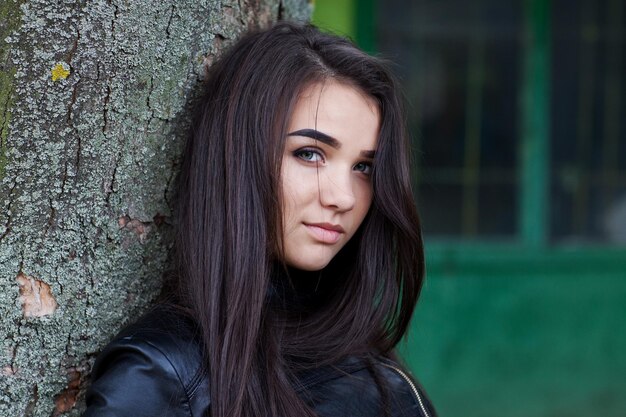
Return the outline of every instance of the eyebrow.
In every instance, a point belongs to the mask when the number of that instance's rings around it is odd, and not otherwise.
[[[290,136],[301,136],[308,137],[313,139],[318,140],[338,150],[341,146],[341,143],[336,139],[326,134],[315,129],[301,129],[287,134]],[[375,155],[376,151],[372,150],[364,150],[360,152],[361,156],[366,158],[373,159]]]
[[[301,129],[287,134],[290,136],[301,136],[308,137],[312,139],[318,140],[338,150],[341,146],[341,143],[339,141],[324,133],[314,129]]]

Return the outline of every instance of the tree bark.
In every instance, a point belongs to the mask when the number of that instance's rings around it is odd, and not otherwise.
[[[172,192],[191,107],[206,66],[248,27],[265,26],[279,18],[307,20],[310,8],[306,0],[132,0],[46,1],[4,0],[0,5],[0,416],[38,416],[79,415],[83,408],[83,393],[93,361],[103,346],[127,321],[134,318],[153,302],[159,291],[172,242]]]

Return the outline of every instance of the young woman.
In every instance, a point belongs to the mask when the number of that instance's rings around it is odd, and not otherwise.
[[[407,138],[397,87],[385,66],[344,39],[319,32],[315,27],[283,23],[243,37],[211,68],[185,152],[180,180],[177,252],[180,282],[169,305],[160,305],[124,331],[100,355],[93,372],[85,416],[201,416],[224,417],[279,416],[435,416],[434,411],[422,390],[393,359],[393,349],[405,333],[421,288],[424,270],[421,230],[410,187]]]

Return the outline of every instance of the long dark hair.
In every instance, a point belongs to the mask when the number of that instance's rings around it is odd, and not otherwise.
[[[246,34],[210,68],[184,155],[179,190],[179,225],[176,249],[181,278],[180,298],[193,314],[201,332],[210,380],[211,412],[213,417],[284,416],[311,416],[315,414],[295,392],[296,373],[308,367],[336,363],[349,355],[370,358],[380,355],[388,357],[405,332],[420,291],[424,273],[423,251],[420,226],[411,191],[408,156],[409,148],[402,109],[395,82],[382,60],[366,55],[346,39],[323,33],[311,25],[280,23],[269,29]],[[314,275],[321,295],[290,310],[285,282],[299,281],[293,274],[276,267],[281,251],[281,224],[280,168],[288,121],[300,94],[307,86],[330,79],[355,87],[374,100],[381,115],[380,133],[372,172],[373,204],[358,232],[325,269]],[[282,281],[275,276],[293,278]]]

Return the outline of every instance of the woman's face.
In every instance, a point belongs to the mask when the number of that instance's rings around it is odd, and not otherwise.
[[[370,174],[378,137],[380,121],[379,111],[373,100],[351,86],[334,81],[323,84],[315,84],[305,90],[296,105],[289,123],[281,170],[283,201],[283,250],[286,264],[299,269],[311,271],[323,269],[356,232],[367,213],[372,201],[372,187]]]

